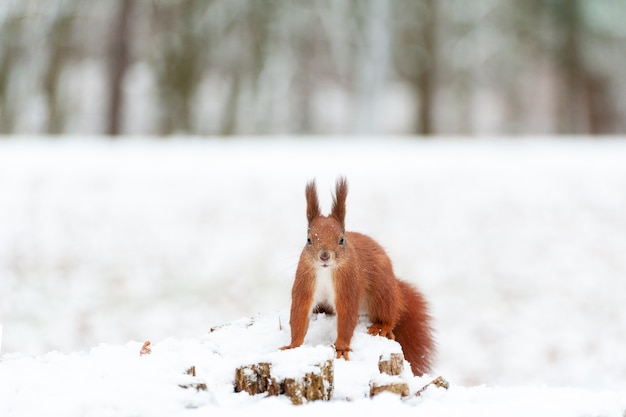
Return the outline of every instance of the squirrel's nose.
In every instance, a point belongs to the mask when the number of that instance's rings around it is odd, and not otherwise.
[[[330,252],[327,250],[322,250],[319,254],[319,259],[323,261],[328,261],[330,258]]]

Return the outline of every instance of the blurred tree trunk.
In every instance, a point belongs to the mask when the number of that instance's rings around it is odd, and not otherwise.
[[[296,44],[297,70],[294,79],[295,106],[296,110],[295,115],[295,128],[298,133],[303,134],[310,134],[314,133],[313,111],[313,103],[315,75],[314,72],[316,52],[316,43],[312,37],[311,33],[315,31],[308,31],[304,32],[308,34],[299,36]]]
[[[436,41],[437,19],[436,0],[424,0],[429,13],[423,24],[422,33],[423,45],[427,58],[427,64],[418,75],[415,84],[420,103],[419,110],[418,123],[415,128],[415,132],[421,135],[430,135],[435,133],[434,123],[435,105],[437,62],[437,48]]]
[[[437,5],[435,0],[422,0],[418,1],[407,1],[393,4],[398,8],[396,18],[399,23],[397,38],[394,45],[396,68],[401,76],[408,82],[414,94],[418,107],[415,115],[413,132],[420,135],[430,135],[436,132],[434,124],[436,106],[435,101],[437,85],[436,76],[438,63],[437,44]]]
[[[123,97],[123,83],[129,61],[129,46],[130,42],[129,33],[130,17],[132,13],[134,4],[134,0],[118,0],[118,9],[115,17],[109,50],[110,90],[110,96],[108,106],[108,125],[105,132],[110,135],[120,135],[122,128],[122,121],[124,108]]]
[[[591,134],[596,135],[613,133],[618,130],[617,123],[617,112],[614,103],[611,99],[610,94],[610,89],[607,78],[598,76],[588,75],[586,82],[586,92],[589,104],[589,130]]]
[[[72,29],[72,23],[74,18],[72,5],[68,5],[64,10],[61,10],[59,15],[55,16],[48,33],[48,59],[43,78],[43,84],[44,92],[47,108],[47,121],[46,132],[50,134],[60,134],[64,132],[65,118],[65,109],[60,98],[60,85],[61,74],[69,52],[69,41]]]
[[[580,36],[581,26],[580,5],[578,0],[561,0],[555,17],[562,34],[562,40],[557,51],[557,60],[562,76],[561,95],[557,118],[558,122],[558,130],[562,133],[582,133],[587,132],[586,119],[582,113],[587,106],[584,85],[585,70],[581,50]]]
[[[224,136],[231,136],[237,133],[238,112],[239,106],[240,90],[241,76],[238,71],[234,71],[231,75],[230,86],[223,113],[219,133]]]
[[[14,64],[16,57],[15,51],[16,47],[12,44],[19,38],[20,24],[21,19],[18,15],[8,17],[1,23],[0,32],[0,134],[8,134],[12,133],[15,122],[15,104],[10,97],[10,93],[11,78]]]
[[[557,63],[562,74],[560,103],[557,116],[559,132],[569,134],[591,133],[590,134],[606,133],[610,130],[613,111],[608,89],[603,79],[595,74],[587,64],[585,58],[583,40],[590,35],[584,19],[581,0],[561,0],[557,2],[559,7],[554,9],[555,19],[561,33],[561,42],[557,50]]]
[[[355,125],[353,129],[354,133],[373,134],[381,133],[381,109],[380,105],[384,94],[388,76],[391,44],[390,23],[391,19],[390,12],[391,5],[389,1],[377,0],[371,0],[367,1],[357,0],[353,7],[360,5],[360,13],[361,17],[359,25],[361,29],[358,33],[359,42],[354,42],[358,45],[353,60],[356,85]]]
[[[243,129],[252,129],[256,133],[265,133],[273,130],[269,120],[272,110],[262,105],[265,91],[263,75],[268,63],[272,58],[271,32],[276,19],[276,8],[282,4],[286,9],[293,6],[283,3],[266,0],[245,2],[227,29],[226,35],[234,36],[239,42],[239,52],[235,54],[230,54],[223,64],[227,72],[226,76],[229,86],[219,127],[219,134],[229,136],[241,133]]]
[[[208,43],[201,26],[199,22],[210,3],[203,0],[183,0],[156,4],[157,24],[159,55],[155,64],[161,107],[160,129],[161,134],[168,135],[174,133],[194,133],[193,113],[194,107],[192,102],[203,73],[203,58],[205,57]]]
[[[249,53],[249,75],[251,83],[252,93],[252,104],[258,117],[253,118],[255,133],[261,133],[269,127],[263,122],[268,110],[257,105],[263,92],[262,76],[271,57],[270,32],[275,16],[275,10],[278,2],[266,0],[262,2],[254,1],[249,2],[249,7],[246,19],[246,27],[248,31]]]

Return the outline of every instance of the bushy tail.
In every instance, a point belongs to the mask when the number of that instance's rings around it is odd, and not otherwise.
[[[395,340],[399,342],[402,347],[405,358],[411,365],[412,372],[418,377],[429,371],[434,358],[435,348],[435,344],[433,340],[427,303],[422,294],[409,284],[400,280],[400,286],[402,294],[404,298],[404,309],[394,329]]]

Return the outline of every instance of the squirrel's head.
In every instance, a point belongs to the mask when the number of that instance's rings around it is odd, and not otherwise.
[[[307,242],[304,250],[309,256],[314,266],[322,268],[334,268],[340,266],[346,250],[345,227],[345,205],[347,193],[347,181],[341,176],[337,181],[330,215],[326,216],[321,215],[315,180],[309,182],[306,187],[307,215],[308,225]]]

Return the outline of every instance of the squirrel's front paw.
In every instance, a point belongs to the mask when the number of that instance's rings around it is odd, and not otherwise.
[[[349,360],[349,350],[343,351],[336,350],[336,357],[337,359],[344,358],[345,360]]]
[[[336,357],[337,359],[344,358],[345,360],[349,360],[349,353],[351,350],[349,346],[339,346],[335,345]]]
[[[282,351],[284,350],[287,350],[292,349],[298,347],[298,346],[291,344],[289,345],[283,346],[278,349]]]

